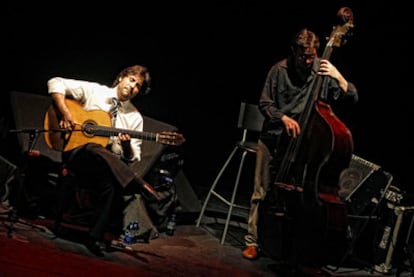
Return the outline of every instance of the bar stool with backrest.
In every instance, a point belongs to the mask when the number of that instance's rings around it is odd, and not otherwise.
[[[210,200],[211,195],[213,195],[228,206],[227,215],[220,243],[224,244],[233,211],[233,208],[249,209],[249,206],[244,206],[236,203],[235,201],[240,179],[247,153],[256,154],[257,150],[257,138],[253,139],[247,135],[254,132],[258,133],[261,131],[264,117],[259,110],[258,105],[242,102],[241,101],[237,127],[242,130],[242,136],[241,140],[237,141],[232,151],[223,165],[210,188],[197,220],[196,226],[199,227],[207,206]],[[239,165],[230,200],[227,199],[223,194],[218,192],[217,187],[222,176],[237,152],[238,151],[242,151]]]

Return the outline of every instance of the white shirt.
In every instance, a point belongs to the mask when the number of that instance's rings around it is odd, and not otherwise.
[[[49,80],[47,84],[49,94],[56,93],[64,94],[66,96],[71,96],[81,104],[86,111],[101,110],[109,112],[112,106],[112,98],[117,96],[116,88],[111,88],[107,86],[94,82],[70,79],[59,77],[54,77]],[[141,132],[143,132],[143,118],[141,114],[133,104],[129,101],[120,102],[116,119],[115,126],[117,128],[126,129]],[[137,138],[131,138],[131,147],[133,154],[131,161],[137,160],[141,161],[141,148],[142,140]],[[113,152],[120,155],[124,158],[121,146],[117,137],[111,137],[110,142]]]

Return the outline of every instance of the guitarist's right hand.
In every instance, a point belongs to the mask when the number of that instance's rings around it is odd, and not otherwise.
[[[59,128],[66,129],[70,131],[74,129],[75,125],[75,122],[71,113],[65,102],[65,95],[58,93],[53,93],[52,96],[56,106],[60,113],[59,126]]]
[[[69,113],[70,114],[63,115],[61,120],[59,122],[59,127],[63,129],[67,129],[67,130],[71,131],[73,130],[75,126],[75,121],[74,123],[73,118],[71,114]]]

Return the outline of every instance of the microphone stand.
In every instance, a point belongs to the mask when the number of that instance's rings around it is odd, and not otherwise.
[[[0,215],[7,215],[7,218],[5,218],[5,221],[10,223],[7,226],[7,238],[13,238],[13,231],[15,231],[15,224],[18,223],[25,225],[43,232],[54,234],[45,227],[30,223],[19,218],[17,209],[12,206],[5,207],[4,208],[2,204],[2,208],[7,210],[4,212],[0,212]],[[9,130],[10,133],[25,133],[29,134],[29,138],[27,154],[29,156],[39,156],[38,152],[34,151],[34,148],[38,140],[40,134],[45,132],[49,132],[64,131],[62,130],[49,130],[33,128],[29,128],[29,129]],[[19,191],[24,185],[24,181],[22,180],[24,175],[24,170],[19,170],[19,172],[14,172],[14,175],[10,181],[13,181],[16,177],[19,184]],[[26,242],[27,240],[18,239]],[[21,194],[20,190],[18,193]]]
[[[36,144],[38,140],[39,136],[39,134],[47,132],[67,132],[67,129],[46,129],[30,128],[26,128],[24,129],[20,129],[16,130],[16,129],[9,130],[10,133],[25,133],[29,134],[29,138],[28,147],[27,153],[31,156],[32,156],[34,147]]]

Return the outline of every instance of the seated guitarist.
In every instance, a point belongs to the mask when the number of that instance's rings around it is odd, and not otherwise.
[[[127,164],[134,161],[141,161],[141,139],[133,138],[128,134],[120,133],[110,138],[109,143],[106,147],[100,144],[88,142],[71,150],[63,152],[63,159],[70,175],[81,181],[82,185],[92,189],[97,195],[98,200],[94,208],[94,219],[90,227],[89,238],[85,244],[92,253],[102,256],[106,248],[104,241],[104,234],[112,217],[117,199],[123,199],[124,217],[124,227],[126,224],[125,217],[133,218],[125,212],[128,200],[145,192],[146,197],[157,197],[156,193],[149,184],[136,175]],[[76,115],[69,109],[65,99],[70,98],[78,101],[85,111],[101,110],[107,112],[118,110],[112,117],[112,127],[143,132],[143,117],[130,100],[140,93],[145,94],[149,92],[150,74],[146,67],[139,65],[133,65],[122,70],[115,79],[111,87],[93,82],[56,77],[48,79],[48,92],[53,99],[58,117],[58,126],[68,132],[75,131],[80,123],[76,121]],[[150,239],[157,238],[158,232],[144,210],[146,220],[141,219],[139,223],[141,228],[150,228]],[[129,209],[136,213],[138,209]]]

